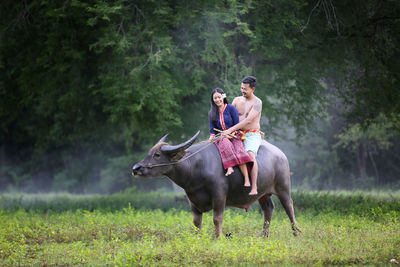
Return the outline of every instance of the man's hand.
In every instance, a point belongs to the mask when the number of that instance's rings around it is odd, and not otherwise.
[[[233,131],[229,129],[222,131],[221,134],[223,137],[230,138],[234,137],[234,134],[232,134]]]
[[[233,131],[231,131],[228,129],[221,132],[221,134],[222,136],[226,137]]]

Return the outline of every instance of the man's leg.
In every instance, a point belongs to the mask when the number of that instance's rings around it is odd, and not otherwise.
[[[248,151],[249,154],[253,160],[253,168],[252,168],[250,176],[251,176],[251,190],[249,194],[250,195],[256,195],[258,194],[257,189],[257,183],[258,167],[256,159],[256,155],[252,151]]]
[[[244,186],[246,187],[250,187],[250,184],[248,172],[246,164],[241,164],[238,166],[242,173],[244,177]]]

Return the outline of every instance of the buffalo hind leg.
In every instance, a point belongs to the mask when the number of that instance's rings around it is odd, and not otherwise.
[[[273,213],[274,208],[274,204],[271,198],[271,195],[265,195],[259,199],[259,204],[262,210],[263,210],[264,218],[264,222],[263,227],[262,236],[267,237],[269,236],[270,232],[270,225]]]
[[[281,192],[277,195],[288,216],[291,222],[292,229],[293,231],[293,235],[296,236],[300,234],[301,232],[300,228],[298,228],[295,217],[294,212],[293,202],[292,200],[289,192],[284,191],[282,192]]]

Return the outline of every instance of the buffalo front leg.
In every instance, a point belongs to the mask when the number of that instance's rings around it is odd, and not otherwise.
[[[273,213],[274,208],[274,204],[271,198],[271,195],[265,195],[258,200],[261,208],[263,210],[264,218],[263,230],[262,234],[264,237],[268,237],[270,233],[270,225]]]
[[[219,200],[221,201],[214,201],[213,206],[213,220],[215,227],[215,235],[217,239],[222,233],[222,229],[223,215],[225,207],[225,201],[223,200]]]
[[[202,222],[202,212],[201,212],[191,203],[190,202],[191,211],[192,209],[193,219],[193,223],[196,228],[198,228],[199,232],[201,230]]]
[[[300,228],[298,228],[295,217],[294,212],[293,202],[292,200],[289,192],[283,191],[285,192],[280,192],[278,195],[278,197],[288,216],[291,222],[293,233],[294,236],[296,236],[300,234],[301,232]]]

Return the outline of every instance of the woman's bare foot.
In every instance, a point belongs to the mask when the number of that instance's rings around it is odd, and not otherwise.
[[[256,188],[253,188],[249,194],[250,195],[257,195],[258,193]]]
[[[248,178],[247,179],[245,178],[244,188],[245,187],[250,187],[251,185]]]
[[[234,169],[231,167],[230,166],[227,170],[226,174],[224,175],[227,176],[228,176],[234,172]]]

